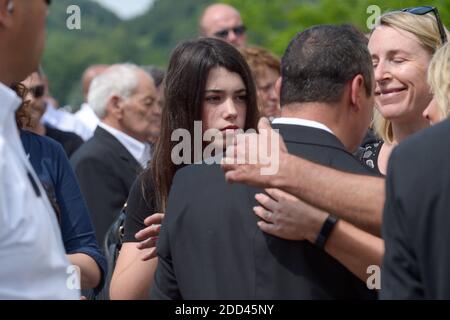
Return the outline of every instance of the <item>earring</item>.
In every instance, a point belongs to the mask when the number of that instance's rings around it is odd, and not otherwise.
[[[10,13],[12,13],[14,9],[14,2],[11,0],[8,2],[7,9],[7,11]]]

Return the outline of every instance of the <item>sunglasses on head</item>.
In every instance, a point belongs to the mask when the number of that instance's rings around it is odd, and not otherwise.
[[[32,96],[36,99],[43,97],[45,93],[45,86],[43,85],[36,85],[38,86],[30,87],[28,88],[28,92],[32,94]]]
[[[421,6],[417,7],[408,8],[402,9],[398,11],[405,12],[417,15],[424,15],[428,13],[433,12],[436,18],[437,23],[442,43],[444,45],[447,41],[447,36],[437,8],[436,7],[428,6]]]
[[[219,31],[213,34],[217,37],[222,38],[224,39],[227,38],[230,31],[233,31],[237,36],[241,36],[246,33],[246,28],[244,25],[240,25],[233,28],[225,29]]]

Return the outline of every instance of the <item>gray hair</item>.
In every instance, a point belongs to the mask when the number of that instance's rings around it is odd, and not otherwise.
[[[98,117],[102,120],[106,115],[106,108],[111,97],[115,95],[127,100],[138,87],[139,82],[138,75],[139,67],[133,64],[127,63],[125,64],[117,64],[110,67],[105,71],[96,77],[95,77],[90,86],[88,97],[88,103]]]

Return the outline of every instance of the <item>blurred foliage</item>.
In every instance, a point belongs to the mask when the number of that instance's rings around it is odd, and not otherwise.
[[[81,102],[81,89],[80,80],[82,73],[87,66],[98,63],[112,63],[128,61],[140,64],[151,64],[163,67],[167,65],[170,53],[178,42],[195,37],[198,29],[198,19],[204,7],[215,1],[207,0],[156,0],[149,11],[132,20],[122,21],[117,16],[91,0],[77,0],[76,4],[81,8],[81,30],[67,30],[66,21],[69,16],[66,12],[67,7],[75,2],[71,0],[53,1],[48,21],[48,42],[43,61],[44,68],[49,78],[51,93],[59,100],[62,105],[69,104],[77,108]],[[265,47],[281,56],[290,39],[298,32],[313,25],[327,23],[332,24],[351,23],[357,26],[364,32],[369,32],[367,21],[372,13],[366,10],[371,5],[378,5],[382,12],[405,7],[424,5],[438,6],[443,23],[450,27],[450,0],[421,1],[417,0],[238,0],[223,0],[236,7],[240,11],[247,26],[249,42]]]

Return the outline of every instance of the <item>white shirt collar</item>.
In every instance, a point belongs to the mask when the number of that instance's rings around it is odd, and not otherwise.
[[[0,82],[0,100],[2,105],[0,109],[0,124],[2,128],[4,128],[5,121],[9,121],[12,119],[8,119],[8,115],[14,114],[21,104],[22,100],[17,96],[16,92],[11,89]]]
[[[130,153],[141,165],[144,169],[147,165],[147,164],[150,159],[150,143],[143,143],[126,134],[119,130],[108,125],[103,122],[99,122],[98,126],[102,128],[107,131],[115,137]]]
[[[282,124],[297,125],[315,128],[319,129],[324,130],[334,135],[335,135],[330,128],[325,125],[322,123],[315,121],[298,118],[294,118],[280,117],[281,118],[277,118],[272,121],[272,124]]]

